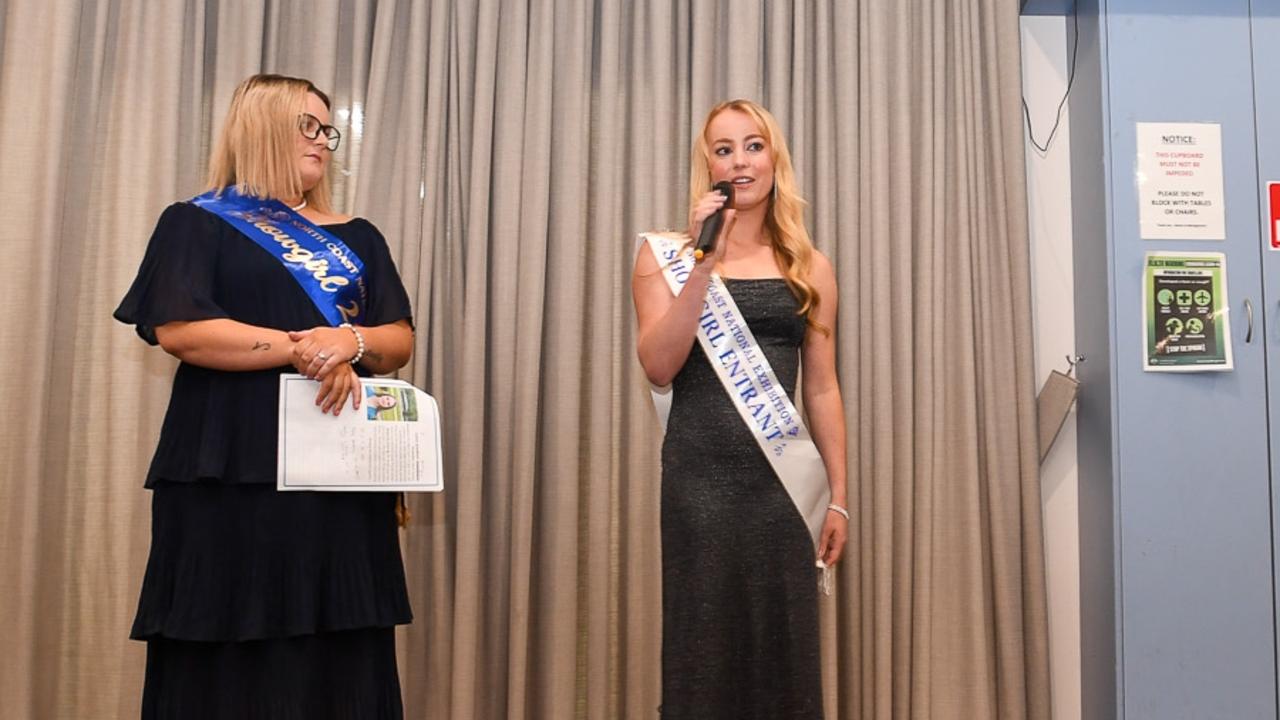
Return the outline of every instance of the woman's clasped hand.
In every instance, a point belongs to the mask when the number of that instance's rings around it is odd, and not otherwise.
[[[290,355],[291,363],[298,373],[319,381],[320,385],[315,401],[324,413],[332,412],[337,417],[349,398],[353,410],[359,409],[361,403],[360,380],[351,362],[360,348],[353,332],[343,327],[321,326],[305,330],[289,332],[289,337],[293,344]]]

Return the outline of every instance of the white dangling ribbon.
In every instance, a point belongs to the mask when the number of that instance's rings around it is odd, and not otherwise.
[[[822,559],[818,559],[815,564],[820,570],[819,588],[823,595],[830,596],[832,593],[834,568],[826,564]]]

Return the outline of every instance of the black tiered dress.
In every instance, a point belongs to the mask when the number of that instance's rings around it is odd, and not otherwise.
[[[663,577],[662,720],[810,720],[822,718],[815,551],[807,526],[730,399],[698,342],[673,383],[673,401],[662,453],[661,522]],[[782,385],[793,399],[806,320],[796,314],[798,303],[782,279],[740,280],[726,279],[725,283]]]
[[[275,491],[278,376],[290,367],[250,372],[224,372],[182,363],[177,370],[159,441],[145,484],[152,490],[152,545],[131,638],[148,641],[143,718],[308,718],[400,718],[403,713],[395,659],[394,626],[411,621],[392,495],[383,493],[282,493]],[[266,251],[215,216],[188,203],[176,203],[162,214],[132,287],[115,312],[116,320],[135,325],[140,336],[155,345],[154,327],[168,322],[225,318],[285,331],[328,324],[285,268]],[[408,299],[382,236],[369,222],[359,219],[325,228],[343,240],[363,261],[368,294],[364,324],[374,326],[412,318]]]

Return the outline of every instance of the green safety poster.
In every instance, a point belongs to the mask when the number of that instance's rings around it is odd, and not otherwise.
[[[1146,254],[1143,288],[1143,321],[1145,337],[1145,371],[1220,371],[1232,369],[1225,259],[1224,253],[1181,252],[1169,253],[1154,251]]]

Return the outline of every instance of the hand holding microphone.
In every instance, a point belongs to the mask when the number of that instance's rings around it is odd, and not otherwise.
[[[713,186],[713,192],[718,193],[724,198],[723,202],[702,222],[694,252],[695,259],[700,260],[708,254],[714,252],[717,238],[722,228],[724,220],[724,212],[726,208],[732,209],[734,192],[732,184],[726,181],[720,181]],[[694,224],[696,225],[697,207],[694,211]]]

